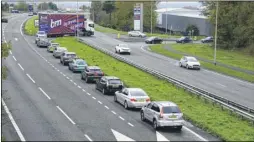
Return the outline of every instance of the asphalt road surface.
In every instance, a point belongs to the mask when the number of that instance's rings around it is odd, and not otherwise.
[[[4,61],[10,72],[7,80],[3,82],[3,88],[9,91],[5,94],[5,98],[10,98],[5,100],[6,104],[12,112],[13,117],[20,129],[24,137],[28,141],[42,140],[59,141],[63,140],[104,141],[121,141],[125,140],[146,141],[166,140],[175,141],[194,141],[207,140],[212,141],[218,139],[187,122],[181,132],[170,129],[155,131],[149,123],[140,121],[139,110],[126,110],[120,105],[113,101],[113,96],[104,95],[96,90],[94,84],[87,84],[80,79],[80,74],[69,71],[67,66],[61,65],[59,59],[55,59],[52,54],[47,52],[45,48],[38,48],[34,43],[35,37],[28,36],[21,34],[21,25],[28,16],[24,15],[16,18],[5,26],[3,31],[5,40],[12,40],[13,49],[9,57]]]
[[[211,71],[205,69],[197,70],[188,70],[184,68],[180,68],[178,61],[158,54],[152,53],[146,50],[146,44],[142,43],[132,43],[128,42],[128,44],[131,49],[132,53],[131,55],[122,55],[122,56],[139,64],[160,72],[167,75],[192,85],[208,91],[212,93],[238,103],[249,107],[254,109],[254,84],[231,77],[224,75]],[[95,32],[95,36],[91,37],[81,37],[85,42],[107,49],[115,53],[115,48],[116,44],[124,42],[115,39],[110,36],[104,34],[99,32]]]

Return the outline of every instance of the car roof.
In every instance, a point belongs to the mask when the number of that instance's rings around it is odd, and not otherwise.
[[[178,106],[176,104],[170,101],[154,101],[153,103],[157,104],[158,105],[163,107],[166,106]]]
[[[96,66],[89,66],[86,68],[91,69],[100,69],[100,67]]]
[[[112,80],[113,79],[118,80],[116,79],[120,80],[118,77],[112,76],[103,76],[108,80]]]

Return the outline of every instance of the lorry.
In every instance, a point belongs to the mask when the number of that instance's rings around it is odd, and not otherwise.
[[[77,34],[80,36],[89,36],[94,35],[94,22],[86,18],[84,14],[68,13],[39,13],[39,31],[44,31],[47,33],[47,37],[55,37],[68,35],[72,36]]]

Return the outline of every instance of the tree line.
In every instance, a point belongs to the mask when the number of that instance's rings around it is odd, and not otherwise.
[[[155,11],[157,2],[155,1],[103,1],[105,2],[99,1],[92,1],[90,10],[91,16],[90,18],[94,20],[94,22],[100,25],[105,27],[109,27],[115,29],[125,31],[133,30],[134,21],[133,17],[134,17],[133,9],[135,4],[138,3],[143,3],[143,28],[144,32],[150,32],[151,28],[151,18],[153,24],[152,26],[154,30],[157,20],[157,15]],[[151,6],[152,8],[152,16],[151,13]]]
[[[254,2],[249,1],[219,1],[218,4],[218,22],[217,26],[218,28],[217,32],[218,38],[218,47],[226,49],[230,49],[233,50],[238,49],[242,49],[246,50],[253,55],[254,55]],[[201,5],[206,6],[206,7],[203,12],[204,16],[208,16],[209,21],[215,26],[216,16],[216,4],[217,2],[206,1],[201,3],[203,4]]]
[[[16,4],[9,4],[6,2],[1,4],[1,7],[2,11],[8,11],[10,7],[13,7],[13,9],[21,11],[26,11],[24,12],[28,11],[28,9],[29,3],[23,2],[25,1],[21,1]],[[37,5],[38,10],[58,10],[57,5],[55,3],[49,2],[45,3],[47,2],[44,2]]]

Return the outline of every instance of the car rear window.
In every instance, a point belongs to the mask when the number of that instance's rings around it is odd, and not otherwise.
[[[84,65],[87,64],[83,61],[77,61],[77,64],[80,65]]]
[[[121,84],[121,81],[118,79],[111,79],[110,81],[109,79],[109,84]]]
[[[181,113],[180,109],[176,106],[166,106],[168,107],[163,107],[163,113],[167,114],[168,113]]]
[[[138,90],[133,91],[135,90],[131,91],[130,90],[130,95],[133,96],[147,96],[147,94],[145,92]]]
[[[99,69],[89,69],[90,72],[101,72],[101,70]]]
[[[66,54],[67,57],[76,57],[76,54]]]

